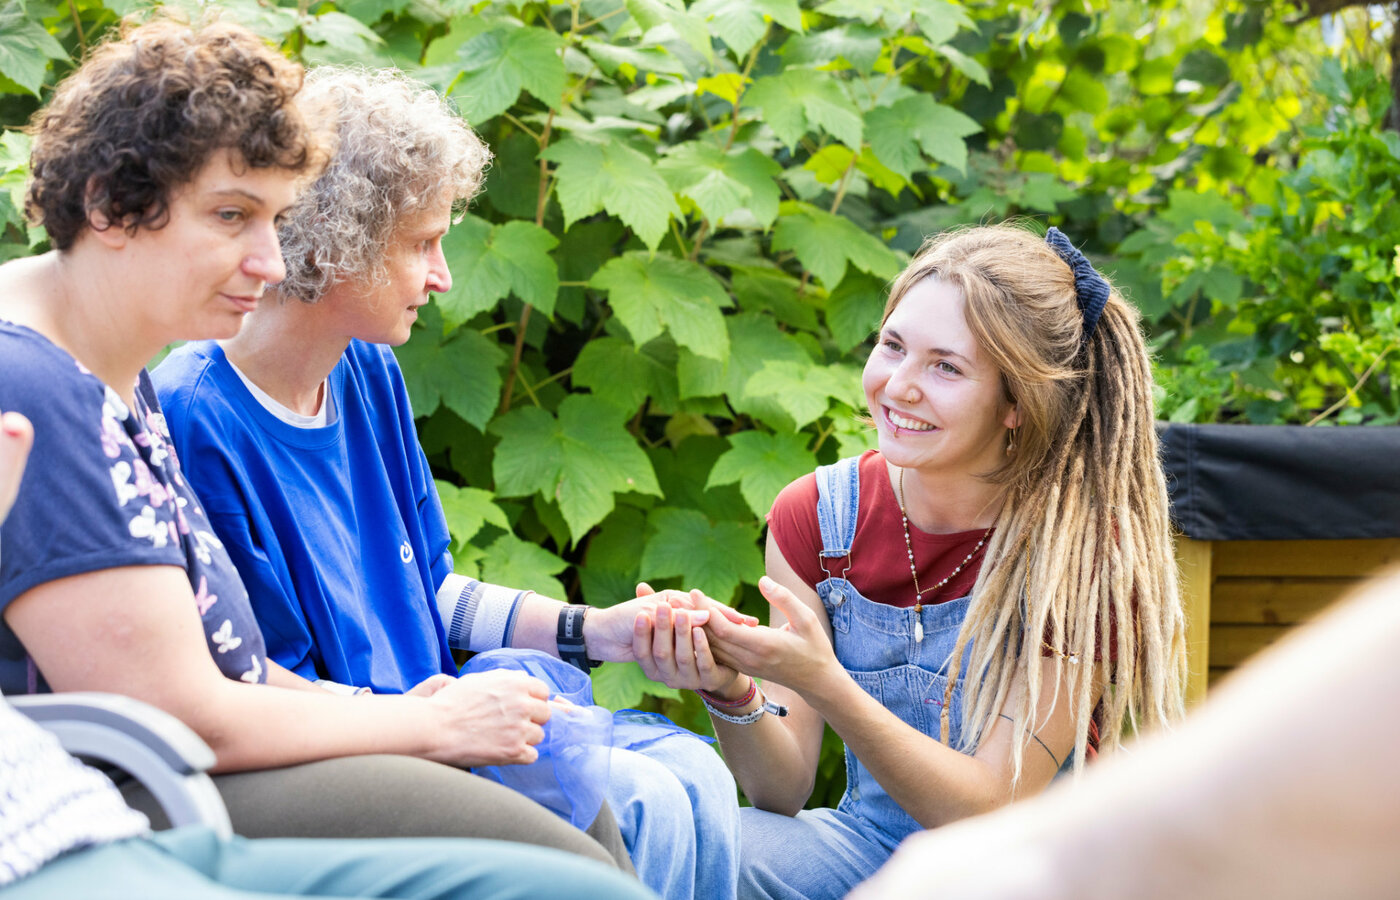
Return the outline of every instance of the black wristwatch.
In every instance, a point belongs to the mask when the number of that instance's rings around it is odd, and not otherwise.
[[[587,654],[583,631],[584,620],[591,607],[581,604],[570,604],[562,607],[559,614],[557,628],[557,648],[561,659],[585,672],[600,665],[600,661],[589,658]]]

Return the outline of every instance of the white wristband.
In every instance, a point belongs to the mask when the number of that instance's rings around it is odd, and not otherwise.
[[[474,652],[510,646],[520,602],[532,591],[523,591],[486,583],[454,573],[445,577],[437,592],[436,601],[450,647]]]

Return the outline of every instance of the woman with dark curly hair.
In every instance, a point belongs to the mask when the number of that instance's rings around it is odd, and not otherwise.
[[[236,831],[249,836],[425,835],[491,837],[553,846],[627,866],[625,853],[610,815],[596,823],[613,853],[528,799],[455,767],[535,759],[549,710],[545,685],[520,673],[493,672],[460,680],[432,679],[403,696],[336,697],[271,662],[243,582],[182,473],[144,363],[173,340],[233,337],[268,285],[285,276],[276,227],[306,179],[319,173],[324,153],[295,101],[304,73],[243,28],[219,24],[200,28],[162,22],[143,26],[96,50],[35,119],[28,216],[49,230],[54,250],[0,268],[0,408],[24,413],[37,427],[36,453],[4,531],[0,576],[0,688],[9,693],[55,690],[115,690],[155,704],[186,722],[211,745]]]

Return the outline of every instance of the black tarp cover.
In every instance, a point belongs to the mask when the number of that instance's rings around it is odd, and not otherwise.
[[[1385,538],[1400,537],[1400,427],[1333,427],[1161,424],[1159,430],[1174,524],[1188,537],[1206,541]]]

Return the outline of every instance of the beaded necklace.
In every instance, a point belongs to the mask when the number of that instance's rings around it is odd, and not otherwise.
[[[904,468],[900,466],[898,481],[898,498],[902,521],[903,531],[911,574],[916,594],[916,603],[914,607],[914,630],[916,642],[922,642],[924,635],[921,616],[922,610],[922,593],[934,593],[950,582],[955,576],[959,574],[985,544],[994,526],[989,526],[972,550],[945,578],[926,590],[921,589],[918,581],[908,521],[903,484]]]

